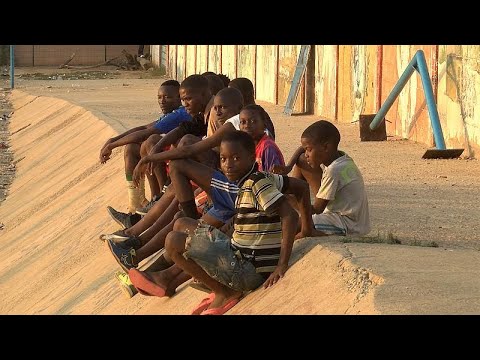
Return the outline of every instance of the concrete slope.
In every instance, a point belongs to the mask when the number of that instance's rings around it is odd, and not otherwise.
[[[185,285],[173,299],[148,298],[138,295],[131,299],[125,299],[112,276],[118,267],[103,243],[97,238],[101,232],[117,230],[104,209],[107,204],[121,209],[125,196],[121,151],[116,151],[111,161],[104,165],[98,164],[98,152],[105,139],[116,134],[111,128],[88,111],[63,100],[46,97],[35,97],[19,91],[14,91],[11,98],[15,111],[11,121],[12,143],[17,169],[16,177],[7,199],[0,207],[0,217],[5,226],[0,238],[0,299],[0,314],[98,314],[102,313],[127,314],[187,314],[206,295]],[[247,297],[234,313],[334,313],[357,312],[359,298],[366,298],[361,287],[355,292],[349,291],[341,282],[341,271],[336,275],[328,271],[329,266],[340,261],[342,257],[319,247],[305,257],[289,271],[288,276],[274,288],[267,291],[261,290]],[[322,292],[327,288],[336,289],[341,303],[333,307],[312,300],[318,291]],[[293,296],[297,297],[299,302],[293,303],[285,300]],[[372,306],[365,306],[367,314],[375,312]],[[311,274],[310,281],[305,283],[305,271]],[[322,262],[315,261],[321,253]],[[309,241],[310,249],[316,241]],[[356,272],[349,270],[353,279]],[[323,302],[332,302],[326,297]]]
[[[0,220],[6,227],[0,233],[0,314],[187,314],[206,294],[184,285],[173,298],[156,298],[137,295],[131,299],[125,298],[113,277],[118,266],[102,241],[98,239],[99,234],[116,230],[117,226],[104,210],[107,204],[125,211],[126,188],[124,184],[122,152],[117,148],[108,164],[98,164],[98,153],[105,140],[117,133],[86,109],[57,98],[35,97],[15,89],[11,97],[15,112],[11,120],[11,142],[15,157],[17,173],[6,200],[0,206]],[[310,238],[296,242],[291,266],[284,279],[270,289],[261,289],[247,295],[229,314],[379,314],[480,313],[480,271],[474,266],[480,259],[480,252],[473,250],[450,250],[391,245],[345,244],[335,237],[318,239]]]

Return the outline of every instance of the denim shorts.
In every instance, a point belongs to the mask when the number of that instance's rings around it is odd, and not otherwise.
[[[264,275],[257,273],[255,268],[251,262],[243,258],[240,253],[232,248],[230,238],[219,230],[202,222],[201,221],[193,235],[188,236],[186,242],[186,250],[183,254],[185,258],[195,261],[208,275],[217,281],[237,291],[245,292],[253,290],[263,284],[266,279]]]

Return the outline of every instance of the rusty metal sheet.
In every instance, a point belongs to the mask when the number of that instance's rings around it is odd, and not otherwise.
[[[186,72],[185,77],[187,77],[191,75],[196,74],[196,56],[197,46],[195,45],[187,45],[186,48]]]
[[[220,62],[221,60],[220,55],[221,49],[220,51],[221,45],[209,45],[208,48],[208,71],[213,71],[211,72],[218,73],[220,70]]]
[[[257,48],[256,73],[256,97],[257,99],[270,102],[275,104],[276,84],[277,54],[277,45],[258,45]]]
[[[237,77],[244,77],[250,79],[255,86],[255,61],[256,45],[238,45],[237,52]]]
[[[335,120],[336,108],[337,104],[336,97],[336,91],[337,83],[336,79],[337,73],[336,63],[337,53],[337,45],[324,45],[326,46],[315,45],[315,77],[314,84],[315,95],[314,114],[330,120]]]
[[[278,67],[279,65],[277,82],[278,84],[278,105],[285,105],[287,101],[294,76],[301,45],[280,45],[279,50]],[[300,89],[292,111],[298,113],[305,111],[305,96],[304,85],[305,81],[303,77],[302,77],[299,89]]]
[[[169,49],[168,54],[169,61],[167,73],[172,79],[176,79],[177,77],[177,63],[176,65],[177,57],[177,46],[175,45],[169,45]]]
[[[176,68],[177,68],[176,80],[180,82],[184,80],[185,79],[185,75],[186,57],[185,58],[186,52],[186,45],[177,45],[177,64]]]
[[[236,77],[236,45],[222,45],[222,52],[221,50],[222,58],[222,68],[221,73],[226,75],[227,76],[232,80]]]

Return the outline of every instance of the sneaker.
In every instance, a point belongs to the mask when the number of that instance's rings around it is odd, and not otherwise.
[[[136,253],[134,248],[125,249],[117,244],[111,240],[106,240],[107,246],[108,244],[109,249],[117,262],[122,268],[126,273],[128,270],[137,266],[135,258],[136,258]]]
[[[138,291],[135,287],[130,280],[129,275],[121,271],[116,271],[114,275],[115,278],[118,282],[122,291],[129,299],[138,293]]]
[[[104,234],[100,235],[100,239],[105,241],[105,240],[109,239],[114,241],[115,242],[119,242],[124,241],[130,238],[130,236],[126,234],[125,235],[125,230],[119,230],[115,232],[110,234]]]
[[[107,210],[110,215],[117,223],[125,228],[129,228],[137,223],[141,218],[141,216],[137,214],[124,213],[120,212],[109,206],[107,206]]]
[[[130,237],[125,240],[116,240],[112,239],[113,242],[117,245],[126,250],[128,250],[132,247],[135,251],[136,250],[140,249],[142,246],[140,239],[137,237],[134,236]]]
[[[103,241],[110,240],[114,242],[116,244],[125,249],[133,248],[137,250],[142,247],[142,244],[139,238],[135,236],[122,235],[123,231],[123,229],[112,234],[104,234],[100,235],[100,239]]]
[[[136,210],[136,214],[143,216],[145,216],[147,213],[155,204],[161,197],[162,196],[155,196],[152,200],[148,202],[145,206]]]

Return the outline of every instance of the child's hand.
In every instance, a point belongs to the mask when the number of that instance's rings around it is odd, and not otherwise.
[[[307,237],[311,237],[314,229],[303,230],[303,228],[297,235],[296,233],[295,240],[301,239]]]
[[[271,173],[282,175],[287,175],[292,169],[292,167],[291,166],[273,165],[270,170]]]
[[[132,178],[133,182],[136,187],[139,187],[140,183],[140,180],[144,177],[145,171],[145,165],[142,160],[143,160],[142,158],[136,166],[133,172]]]
[[[102,164],[107,162],[110,158],[112,151],[108,145],[107,145],[103,147],[100,152],[100,161]]]
[[[284,264],[278,264],[275,270],[274,271],[264,283],[263,285],[265,289],[273,285],[279,281],[284,275],[288,268],[288,264],[282,265]]]

